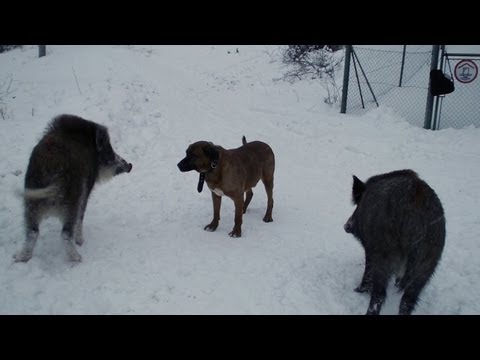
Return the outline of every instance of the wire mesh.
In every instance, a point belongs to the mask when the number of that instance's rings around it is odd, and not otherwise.
[[[423,127],[424,123],[431,57],[431,51],[411,51],[407,45],[402,69],[403,50],[383,50],[359,47],[354,47],[350,70],[347,103],[347,113],[361,114],[379,105],[388,106],[412,124]]]

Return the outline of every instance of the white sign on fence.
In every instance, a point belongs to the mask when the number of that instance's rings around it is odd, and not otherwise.
[[[455,77],[459,82],[464,83],[470,83],[475,80],[478,74],[478,68],[475,62],[471,60],[463,60],[461,61],[456,64],[454,72]]]

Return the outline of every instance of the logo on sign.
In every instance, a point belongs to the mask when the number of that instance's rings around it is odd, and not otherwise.
[[[476,64],[476,63],[471,60],[462,60],[455,66],[455,70],[454,71],[455,77],[459,82],[464,83],[469,83],[475,80],[478,74],[478,68]]]

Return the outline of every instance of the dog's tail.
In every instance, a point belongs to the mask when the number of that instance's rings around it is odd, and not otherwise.
[[[23,192],[19,191],[18,194],[26,199],[34,200],[38,200],[52,197],[56,195],[58,190],[57,186],[54,184],[44,188],[34,189],[32,189],[26,188]]]
[[[243,146],[244,145],[247,143],[245,136],[243,136],[242,139]]]

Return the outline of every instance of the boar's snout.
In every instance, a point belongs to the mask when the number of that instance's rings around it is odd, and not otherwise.
[[[122,173],[130,173],[133,167],[133,165],[122,158],[120,156],[116,155],[116,162],[117,164],[116,175],[118,175]]]
[[[344,229],[346,233],[353,233],[353,221],[351,217],[350,217],[344,225]]]

